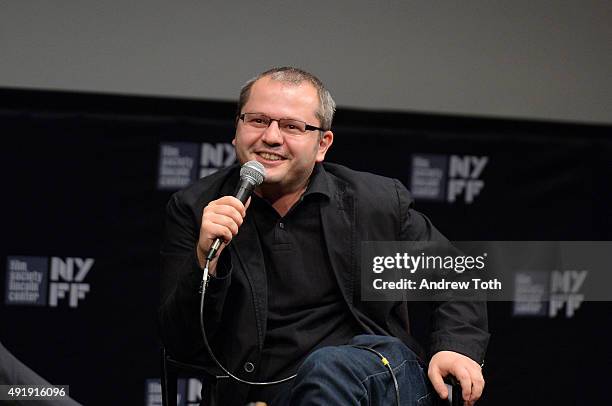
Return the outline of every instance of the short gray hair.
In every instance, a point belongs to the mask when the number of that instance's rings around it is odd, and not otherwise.
[[[312,74],[301,69],[293,67],[276,67],[262,73],[246,82],[241,89],[237,109],[237,117],[242,113],[242,109],[247,102],[250,95],[250,91],[254,83],[258,80],[265,77],[269,77],[273,80],[289,83],[296,85],[307,82],[313,85],[317,91],[319,99],[319,107],[315,114],[320,121],[320,127],[330,130],[334,114],[336,109],[336,105],[329,91],[326,89],[321,80]]]

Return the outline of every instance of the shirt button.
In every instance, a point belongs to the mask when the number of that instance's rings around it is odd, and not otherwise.
[[[285,227],[284,223],[282,222],[279,223],[279,228],[284,229]]]
[[[246,362],[243,367],[246,372],[249,373],[253,372],[255,368],[254,364],[250,362]]]

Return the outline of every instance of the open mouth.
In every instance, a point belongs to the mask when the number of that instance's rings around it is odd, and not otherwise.
[[[266,152],[258,152],[257,155],[267,161],[279,161],[287,159],[277,154]]]

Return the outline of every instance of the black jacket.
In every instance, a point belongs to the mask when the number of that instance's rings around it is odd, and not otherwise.
[[[426,217],[411,208],[412,200],[408,191],[399,181],[367,173],[354,171],[339,165],[324,163],[322,168],[333,195],[332,199],[320,207],[323,235],[332,267],[340,284],[340,290],[353,315],[366,332],[398,337],[424,359],[425,354],[410,334],[407,302],[360,301],[360,241],[415,241],[444,239]],[[166,232],[161,251],[161,302],[159,317],[162,337],[167,350],[178,358],[206,365],[212,375],[221,374],[204,351],[199,325],[199,286],[202,275],[195,253],[203,208],[211,201],[234,192],[238,179],[239,167],[235,165],[202,179],[173,195],[167,206]],[[257,367],[266,331],[267,285],[261,249],[253,222],[248,214],[239,232],[219,258],[218,277],[211,280],[207,291],[205,317],[208,340],[224,366],[241,378],[249,380],[263,380],[267,377],[259,377]],[[444,349],[463,353],[481,364],[488,341],[486,307],[485,303],[466,303],[448,302],[435,306],[430,343],[430,354]],[[243,405],[248,388],[223,378],[217,385],[219,405]],[[256,367],[250,374],[242,367],[248,362]]]

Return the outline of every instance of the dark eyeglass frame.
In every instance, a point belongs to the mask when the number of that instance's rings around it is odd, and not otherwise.
[[[245,122],[244,119],[246,114],[257,114],[266,117],[270,120],[268,127],[271,125],[272,121],[276,121],[279,125],[280,127],[280,120],[289,120],[304,123],[305,127],[305,131],[323,131],[321,132],[330,131],[325,129],[308,124],[305,122],[300,120],[294,119],[284,118],[278,119],[274,119],[266,115],[267,114],[252,112],[253,113],[249,112],[250,113],[244,113],[240,114],[238,118],[244,122]]]

